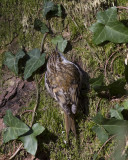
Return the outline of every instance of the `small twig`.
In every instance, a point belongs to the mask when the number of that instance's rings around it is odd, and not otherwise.
[[[99,154],[103,148],[110,140],[116,136],[117,135],[114,135],[110,137],[102,146],[98,152],[97,155],[99,155]]]
[[[38,83],[39,85],[42,80],[44,75],[43,73],[40,79],[39,79]]]
[[[23,145],[23,143],[21,144],[20,145],[13,155],[9,158],[9,160],[13,159],[16,155],[21,149]]]
[[[118,6],[115,8],[124,9],[128,10],[128,7]]]
[[[116,53],[118,52],[113,52],[111,55],[106,61],[104,72],[105,77],[107,77],[107,72],[106,69],[107,71],[107,66],[109,61],[115,53]]]
[[[112,73],[113,67],[113,62],[114,62],[116,58],[120,57],[122,55],[119,55],[117,56],[112,59],[110,66],[111,70]]]

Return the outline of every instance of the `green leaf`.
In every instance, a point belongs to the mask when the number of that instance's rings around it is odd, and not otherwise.
[[[109,136],[105,129],[103,127],[96,125],[91,129],[96,133],[96,134],[99,140],[103,143],[107,141]]]
[[[101,126],[104,127],[109,133],[110,134],[114,135],[112,134],[118,134],[122,133],[122,131],[128,130],[128,121],[124,120],[110,119],[109,119]]]
[[[31,132],[26,135],[19,138],[23,143],[24,144],[24,148],[28,151],[27,152],[33,155],[35,155],[37,150],[37,144],[38,146],[36,136],[40,135],[44,130],[44,126],[43,128],[40,124],[37,123],[33,125],[32,128],[32,132]]]
[[[114,117],[118,119],[123,119],[123,115],[118,111],[115,109],[110,109],[111,117]]]
[[[102,74],[100,75],[96,78],[92,78],[90,81],[90,83],[92,87],[96,92],[109,91],[110,96],[121,96],[126,94],[126,90],[125,88],[126,82],[125,78],[117,79],[119,80],[115,81],[107,86],[104,85],[104,75]]]
[[[18,64],[19,60],[25,56],[25,53],[21,50],[15,55],[14,55],[10,52],[5,52],[5,59],[4,57],[5,61],[4,59],[4,64],[7,65],[8,68],[17,75],[18,75]]]
[[[120,107],[117,103],[115,106],[115,109],[110,109],[111,117],[114,117],[118,119],[122,119],[123,121],[123,115],[121,113],[125,108],[121,106]]]
[[[47,32],[49,32],[49,30],[45,24],[38,19],[36,18],[34,21],[34,29],[41,32],[43,34]]]
[[[127,153],[126,146],[125,145],[120,143],[120,144],[117,145],[117,147],[115,147],[114,151],[111,157],[111,159],[116,160],[127,160]],[[123,143],[126,141],[124,140],[121,142]],[[124,155],[123,152],[126,151],[126,152]],[[124,136],[123,134],[122,136]]]
[[[126,82],[127,81],[123,78],[122,78],[120,79],[119,79],[116,81],[108,85],[109,92],[111,95],[112,96],[119,96],[117,95],[121,96],[125,94],[126,94],[126,90],[124,89]]]
[[[92,78],[90,81],[90,83],[92,87],[96,92],[109,91],[110,96],[121,96],[126,94],[126,92],[125,88],[126,82],[125,78],[117,79],[119,80],[115,81],[107,86],[104,85],[104,76],[105,75],[101,74],[96,78]]]
[[[111,135],[115,134],[119,134],[125,131],[126,130],[128,130],[128,121],[124,120],[112,119],[114,118],[110,119],[107,119],[103,117],[99,112],[93,119],[94,122],[102,127]]]
[[[122,107],[117,104],[115,107],[115,109],[110,109],[111,117],[113,117],[117,119],[123,120],[124,119],[122,113],[121,113],[124,109],[124,107]]]
[[[95,117],[93,117],[93,121],[97,124],[101,125],[101,124],[106,122],[106,119],[102,116],[100,112],[99,111]]]
[[[67,40],[64,40],[62,36],[58,35],[60,36],[56,36],[56,37],[52,39],[52,43],[59,46],[58,47],[58,48],[60,52],[64,52],[65,49],[67,45]]]
[[[128,100],[125,100],[122,104],[124,107],[124,109],[128,109]]]
[[[101,74],[96,78],[94,78],[90,79],[90,83],[92,87],[96,92],[100,92],[104,90],[106,90],[106,86],[104,86],[104,76],[105,75]]]
[[[117,9],[116,7],[112,7],[106,10],[107,11],[101,12],[101,11],[97,13],[97,22],[90,27],[90,29],[93,33],[94,32],[93,42],[97,45],[105,41],[110,41],[116,43],[121,43],[128,42],[128,28],[123,25],[122,23],[117,20]]]
[[[9,142],[8,141],[16,139],[20,136],[24,134],[30,130],[28,126],[20,120],[18,118],[14,117],[11,111],[9,109],[8,111],[7,109],[6,114],[4,117],[4,124],[8,127],[4,133],[4,138],[3,136],[4,142],[5,143]]]
[[[40,50],[36,48],[37,49],[34,49],[29,52],[28,51],[28,56],[29,54],[30,58],[27,62],[25,68],[24,75],[24,79],[28,79],[32,74],[34,72],[45,63],[45,56],[44,52],[41,56],[40,51]]]
[[[51,17],[57,16],[60,17],[62,16],[62,8],[60,4],[55,4],[54,2],[50,1],[45,1],[44,3],[43,14],[46,18]]]
[[[50,1],[46,1],[48,2],[45,2],[43,10],[43,14],[45,17],[49,14],[48,13],[52,11],[52,14],[56,14],[58,11],[58,6],[53,3],[55,2]]]

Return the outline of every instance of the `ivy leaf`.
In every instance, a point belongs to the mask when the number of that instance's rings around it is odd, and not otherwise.
[[[121,131],[125,131],[128,130],[128,121],[124,120],[119,120],[115,119],[111,118],[113,119],[109,119],[105,122],[107,123],[102,124],[102,128],[103,126],[109,133],[109,134],[113,135],[114,134],[119,134],[123,132]]]
[[[102,143],[106,142],[109,136],[105,129],[103,127],[96,125],[91,129],[96,133],[96,134],[98,138]]]
[[[123,108],[128,110],[128,100],[126,100],[121,104],[125,107]]]
[[[121,96],[125,94],[126,94],[126,90],[124,89],[126,82],[125,78],[120,78],[122,79],[119,79],[116,81],[108,85],[109,92],[111,95],[112,96]]]
[[[124,119],[122,113],[121,113],[124,109],[124,107],[122,107],[117,104],[115,107],[115,109],[110,109],[111,117],[113,117],[117,119],[123,120]]]
[[[45,24],[38,19],[36,18],[34,21],[34,29],[41,32],[43,34],[47,32],[49,32],[49,30]]]
[[[105,41],[110,41],[116,43],[121,43],[128,42],[128,28],[123,25],[122,23],[117,20],[117,9],[116,7],[112,7],[103,12],[98,12],[96,18],[97,18],[97,22],[90,27],[90,29],[93,33],[94,32],[93,42],[97,45]]]
[[[43,14],[45,17],[52,16],[60,16],[58,17],[62,16],[62,9],[60,4],[56,5],[57,4],[53,4],[55,3],[51,1],[47,1],[44,3]]]
[[[35,155],[37,150],[37,144],[38,146],[36,136],[40,135],[45,129],[39,124],[37,123],[32,126],[32,131],[26,135],[19,138],[23,143],[24,144],[24,148],[28,151],[27,152],[33,155]]]
[[[98,113],[93,119],[94,122],[104,128],[109,134],[110,135],[117,134],[117,135],[122,133],[127,130],[128,130],[128,121],[124,120],[112,119],[114,118],[110,119],[107,119],[102,116],[101,113]]]
[[[56,36],[56,37],[52,39],[52,43],[59,46],[58,47],[58,48],[60,52],[64,52],[65,49],[67,45],[67,40],[64,40],[62,36],[58,35],[60,36]]]
[[[102,116],[100,112],[99,111],[95,117],[93,117],[93,121],[97,124],[101,125],[101,124],[106,122],[106,119]]]
[[[6,131],[4,133],[4,138],[3,136],[4,142],[5,143],[9,142],[8,141],[16,139],[20,136],[24,134],[30,130],[28,126],[23,122],[17,118],[13,116],[12,112],[9,110],[8,111],[7,109],[6,114],[4,117],[4,124],[9,128],[6,128]]]
[[[4,59],[4,64],[7,65],[8,68],[17,75],[18,75],[18,64],[19,60],[25,56],[25,53],[21,50],[15,55],[14,55],[10,52],[5,52],[5,58],[4,56],[5,61]]]
[[[54,11],[56,13],[58,8],[57,5],[53,4],[55,3],[51,1],[49,1],[45,3],[44,6],[43,13],[46,18],[47,14],[51,11]]]
[[[45,56],[44,52],[41,56],[40,50],[36,48],[37,49],[34,49],[29,52],[28,51],[28,56],[29,54],[30,58],[26,63],[24,74],[24,79],[28,79],[32,74],[34,72],[45,63]]]
[[[100,75],[96,78],[92,78],[90,81],[90,83],[92,87],[95,91],[99,93],[103,91],[108,91],[111,96],[121,96],[126,94],[126,90],[125,88],[126,82],[125,78],[117,79],[119,80],[112,82],[114,83],[111,83],[107,86],[104,85],[104,77],[102,73],[101,75]]]
[[[105,75],[101,74],[96,78],[94,78],[90,79],[90,83],[92,87],[96,92],[100,92],[104,90],[106,90],[106,86],[104,86],[104,76]]]

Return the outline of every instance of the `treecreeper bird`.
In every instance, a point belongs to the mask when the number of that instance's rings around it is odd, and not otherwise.
[[[47,63],[47,70],[45,76],[45,85],[47,90],[50,94],[59,104],[64,112],[65,123],[66,133],[67,140],[68,140],[69,134],[70,128],[76,137],[76,132],[74,116],[76,114],[78,105],[80,92],[81,86],[81,82],[82,74],[78,66],[71,62],[66,59],[62,54],[57,51],[54,51],[50,56]]]

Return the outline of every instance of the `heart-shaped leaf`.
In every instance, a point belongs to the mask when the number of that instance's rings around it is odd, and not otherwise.
[[[96,78],[94,78],[90,79],[90,83],[92,87],[96,92],[100,92],[107,89],[107,88],[104,84],[104,76],[105,75],[101,74]]]
[[[62,16],[62,12],[61,5],[60,4],[56,5],[53,1],[47,1],[44,3],[43,14],[45,17],[50,16],[52,17],[55,16],[61,17]]]
[[[98,113],[93,119],[94,122],[104,128],[109,134],[109,135],[118,134],[122,133],[122,131],[128,130],[128,121],[124,120],[119,120],[114,118],[110,119],[107,119],[102,116],[101,113]]]
[[[90,29],[93,33],[94,32],[93,42],[97,45],[105,41],[110,41],[115,43],[119,43],[128,42],[128,28],[123,25],[122,23],[117,20],[117,9],[116,7],[112,7],[103,12],[98,12],[97,15],[97,22],[90,27]]]
[[[93,117],[93,121],[97,124],[101,125],[101,124],[106,122],[106,119],[102,116],[100,112],[99,111],[95,117]]]
[[[45,2],[44,6],[43,11],[44,16],[46,17],[47,14],[51,11],[57,11],[57,6],[53,3],[55,2],[50,1],[46,1],[48,2]]]
[[[124,107],[122,107],[117,104],[115,107],[115,109],[110,109],[111,117],[113,117],[117,119],[123,120],[124,119],[122,113],[121,113],[124,109]]]
[[[116,135],[115,137],[116,139],[117,140],[116,147],[114,153],[112,157],[115,159],[115,157],[120,160],[123,159],[128,159],[124,156],[125,157],[121,156],[124,154],[121,154],[125,151],[126,147],[126,143],[127,139],[126,139],[128,132],[128,121],[124,120],[119,120],[115,118],[107,119],[102,116],[100,112],[93,118],[93,120],[96,124],[94,128],[94,130],[96,133],[98,137],[101,141],[106,139],[103,138],[106,138],[107,139],[106,131],[109,136],[111,135]],[[98,153],[94,155],[93,159],[96,160],[99,152]],[[116,106],[117,109],[122,110],[120,106]],[[105,132],[102,130],[103,128],[105,131]],[[113,136],[110,138],[114,137],[114,136]]]
[[[17,75],[18,75],[18,64],[19,60],[25,56],[25,53],[21,50],[15,55],[14,56],[11,52],[7,52],[6,51],[5,56],[4,64],[8,66],[9,69]]]
[[[64,40],[62,36],[58,35],[60,36],[56,36],[56,37],[52,39],[52,43],[59,46],[58,47],[58,48],[60,52],[64,52],[65,49],[67,45],[67,40]]]
[[[112,96],[121,96],[126,94],[126,90],[125,88],[126,82],[125,78],[117,79],[119,80],[112,82],[114,83],[111,83],[107,86],[104,85],[104,75],[102,74],[100,75],[96,78],[94,78],[90,79],[90,83],[92,87],[95,91],[99,93],[103,91],[108,91],[111,97]]]
[[[43,128],[40,124],[37,123],[32,126],[32,131],[26,135],[22,137],[18,138],[23,142],[24,146],[24,147],[27,151],[29,153],[33,155],[35,155],[37,150],[37,144],[38,146],[36,136],[40,135],[44,130],[44,126]]]
[[[96,133],[96,134],[98,138],[102,143],[106,142],[109,136],[105,129],[103,127],[96,125],[91,129]]]
[[[115,81],[107,86],[110,94],[112,95],[110,96],[121,96],[125,94],[126,94],[126,89],[125,88],[126,82],[125,78],[120,78],[122,79],[117,79],[119,80]]]
[[[4,117],[4,121],[5,125],[9,128],[6,128],[6,131],[4,133],[4,138],[3,136],[4,142],[5,143],[9,142],[8,141],[16,139],[20,136],[24,134],[30,130],[28,126],[23,122],[17,118],[13,116],[12,112],[9,110],[8,111],[7,109],[6,114]]]
[[[128,110],[128,100],[126,100],[121,104],[125,107],[123,108]]]
[[[34,29],[41,32],[43,34],[47,32],[49,32],[49,30],[45,24],[38,19],[36,18],[34,22]]]
[[[29,54],[30,58],[26,63],[24,74],[24,79],[28,79],[32,74],[34,72],[45,63],[45,56],[44,52],[41,56],[40,50],[36,48],[37,49],[34,49],[29,52],[28,51],[28,56]]]

